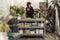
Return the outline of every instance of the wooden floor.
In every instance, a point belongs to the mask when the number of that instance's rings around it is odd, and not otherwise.
[[[49,33],[48,33],[46,34],[45,35],[45,40],[59,40],[59,37],[57,35]]]
[[[46,33],[44,37],[45,38],[21,38],[17,40],[60,40],[58,36],[57,38],[57,35],[49,33]]]

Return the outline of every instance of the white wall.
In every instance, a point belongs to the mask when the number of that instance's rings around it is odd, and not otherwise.
[[[3,10],[2,16],[6,17],[5,16],[9,13],[9,5],[7,1],[8,0],[0,0],[0,8],[4,9]],[[1,15],[0,14],[0,16],[1,16]]]
[[[12,2],[16,5],[22,6],[26,7],[26,3],[29,2],[31,2],[34,9],[35,8],[39,8],[39,2],[44,2],[44,0],[12,0],[15,2]]]
[[[31,2],[34,9],[35,8],[39,8],[39,2],[45,2],[45,0],[13,0],[13,3],[16,5],[22,6],[26,7],[26,3],[29,2]],[[47,0],[50,2],[52,0]]]

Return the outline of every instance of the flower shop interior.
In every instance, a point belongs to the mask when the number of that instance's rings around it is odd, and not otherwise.
[[[0,0],[0,40],[60,40],[60,13],[59,15],[60,11],[60,0]]]

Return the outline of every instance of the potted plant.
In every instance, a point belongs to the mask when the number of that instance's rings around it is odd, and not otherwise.
[[[10,6],[10,14],[13,16],[17,15],[16,14],[16,8],[17,10],[16,6]]]
[[[23,13],[24,15],[25,11],[24,7],[20,6],[22,7],[17,7],[16,13],[21,16],[22,19],[23,17]]]
[[[23,15],[25,12],[25,11],[24,7],[12,6],[10,6],[10,11],[11,15],[15,16],[19,16],[23,17]]]

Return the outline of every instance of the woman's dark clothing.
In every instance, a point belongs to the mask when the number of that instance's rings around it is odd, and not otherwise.
[[[33,7],[29,8],[29,11],[27,10],[28,6],[26,9],[26,17],[31,18],[33,18],[34,11]]]
[[[13,18],[9,20],[7,24],[10,25],[11,32],[18,32],[19,28],[18,30],[18,25],[17,25],[19,22],[20,21],[15,18]]]

